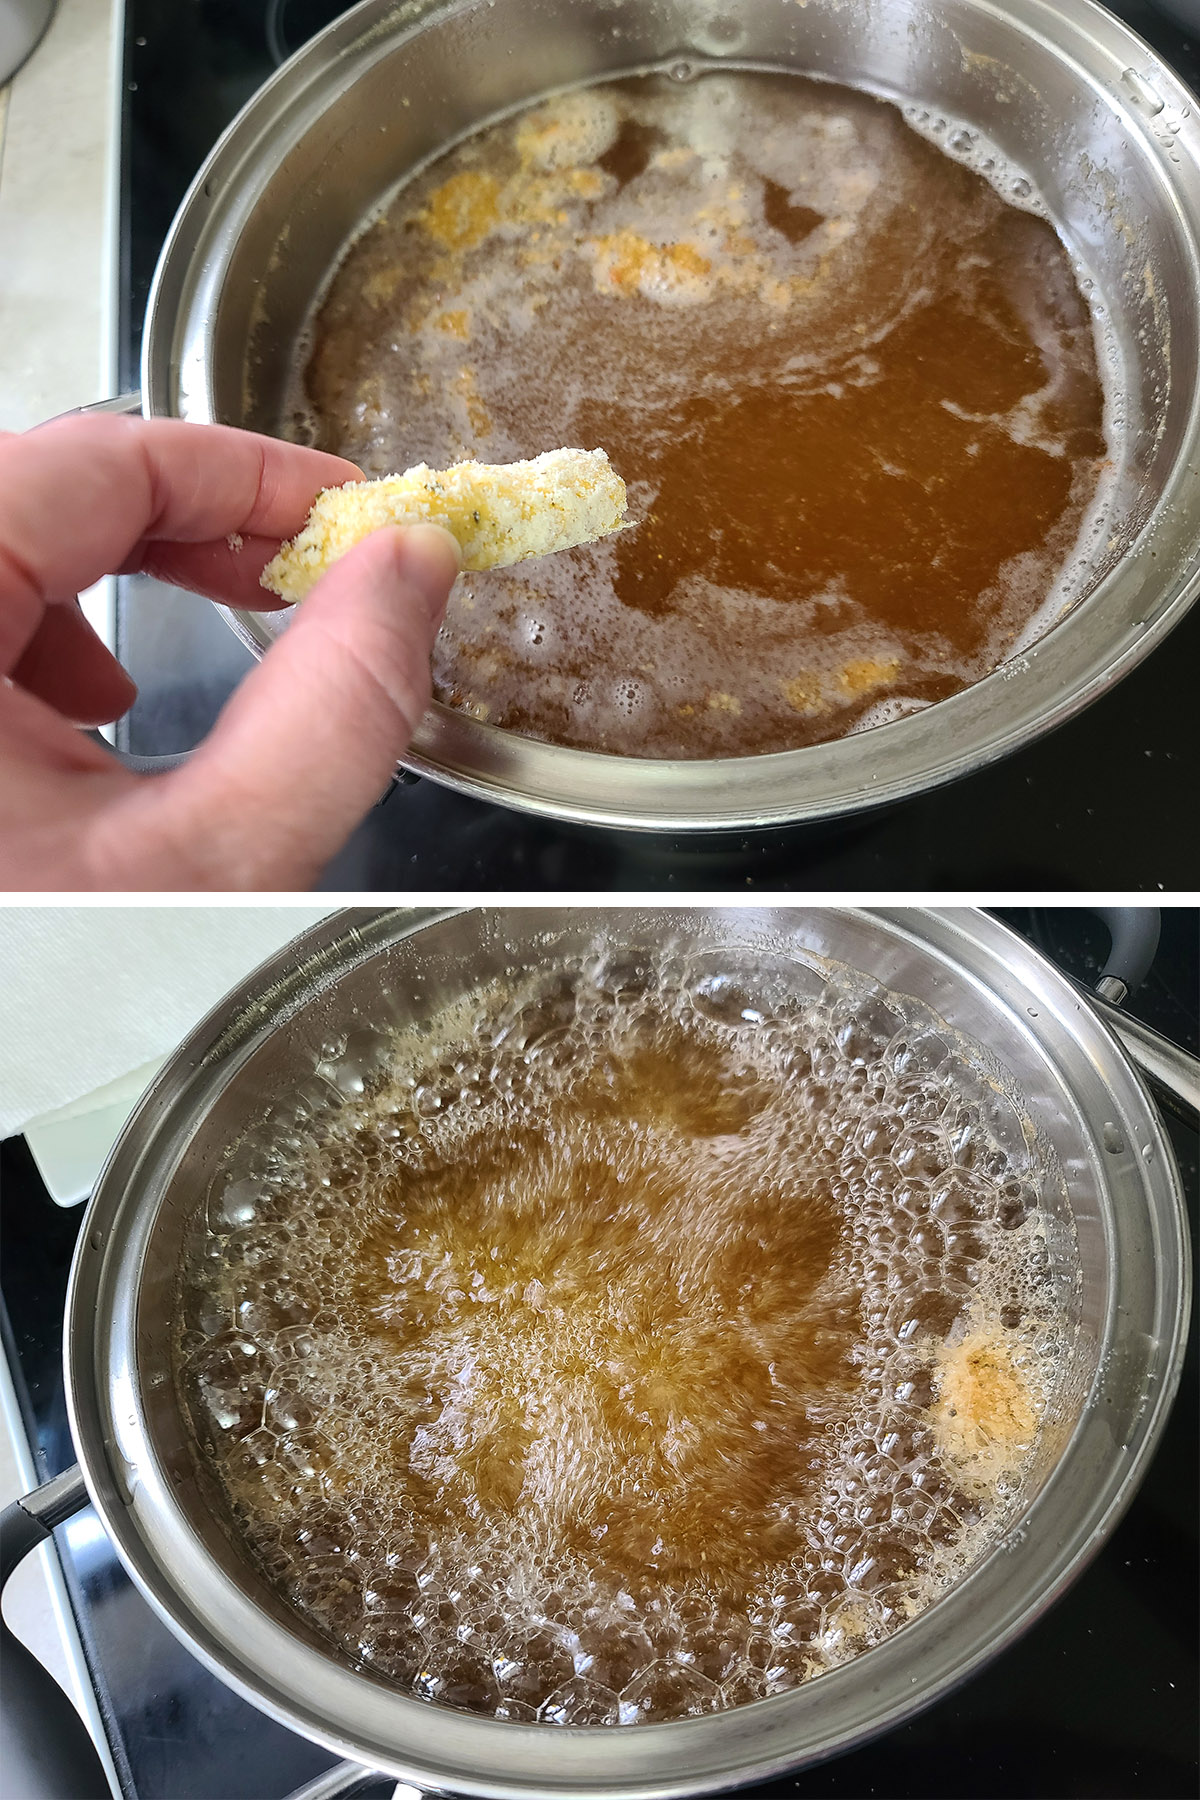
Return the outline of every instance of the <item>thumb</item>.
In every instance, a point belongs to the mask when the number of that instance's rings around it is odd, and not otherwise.
[[[384,790],[430,699],[429,657],[459,565],[458,547],[451,535],[435,525],[380,529],[338,561],[294,613],[286,631],[231,698],[209,737],[184,769],[144,785],[135,800],[150,810],[148,852],[157,833],[166,835],[175,872],[162,885],[249,889],[307,887]]]

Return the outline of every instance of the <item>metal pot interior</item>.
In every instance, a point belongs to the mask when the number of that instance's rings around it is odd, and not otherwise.
[[[1028,655],[933,710],[834,743],[772,756],[667,765],[561,749],[491,728],[436,704],[425,718],[408,761],[452,784],[537,811],[647,827],[765,823],[851,810],[975,767],[1085,703],[1141,656],[1194,594],[1200,549],[1194,462],[1200,403],[1200,131],[1185,88],[1123,27],[1096,6],[1043,0],[915,0],[899,7],[890,0],[587,0],[427,0],[400,6],[369,0],[304,49],[245,110],[202,171],[167,243],[151,302],[143,381],[149,410],[275,431],[284,383],[311,306],[355,230],[407,172],[483,123],[557,88],[685,58],[694,68],[757,65],[823,76],[926,107],[980,136],[1033,181],[1097,297],[1097,315],[1115,367],[1113,405],[1124,447],[1112,518],[1085,555],[1084,596]],[[282,614],[237,613],[230,622],[259,653],[281,627]]]
[[[1168,1403],[1178,1363],[1187,1278],[1178,1186],[1168,1147],[1125,1060],[1072,989],[1021,942],[981,915],[772,910],[549,911],[512,909],[418,919],[410,914],[344,915],[313,930],[256,975],[194,1034],[154,1084],[120,1141],[94,1199],[71,1285],[67,1343],[71,1419],[90,1490],[123,1558],[152,1602],[201,1657],[257,1704],[332,1747],[407,1780],[474,1794],[671,1794],[704,1791],[820,1758],[880,1730],[965,1675],[1046,1605],[1117,1517]],[[796,1690],[733,1712],[666,1725],[577,1731],[512,1725],[453,1712],[401,1695],[341,1659],[274,1595],[227,1527],[213,1488],[194,1464],[166,1353],[184,1235],[228,1150],[272,1103],[296,1092],[331,1039],[423,1016],[485,982],[603,947],[683,959],[706,957],[792,992],[819,977],[828,960],[857,972],[864,988],[914,997],[977,1048],[1021,1106],[1064,1225],[1057,1250],[1077,1284],[1078,1327],[1069,1400],[1045,1432],[1042,1462],[1002,1540],[953,1591],[882,1645]]]

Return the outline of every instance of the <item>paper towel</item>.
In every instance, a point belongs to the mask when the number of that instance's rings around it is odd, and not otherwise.
[[[197,1021],[253,968],[313,922],[329,914],[329,907],[131,907],[0,907],[0,1139],[18,1132],[33,1120],[80,1100],[172,1050]]]

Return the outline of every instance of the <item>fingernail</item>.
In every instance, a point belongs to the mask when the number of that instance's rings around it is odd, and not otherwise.
[[[451,588],[462,564],[458,542],[449,531],[437,525],[420,522],[405,530],[398,549],[397,564],[400,575],[418,591],[425,603],[430,624],[438,624],[444,613]]]

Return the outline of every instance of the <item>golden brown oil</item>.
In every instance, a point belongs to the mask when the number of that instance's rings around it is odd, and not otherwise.
[[[283,424],[381,475],[423,461],[510,460],[565,444],[604,448],[629,486],[633,527],[603,545],[462,582],[434,657],[438,697],[490,722],[554,742],[655,757],[743,755],[829,739],[937,701],[995,669],[1051,595],[1095,496],[1106,449],[1092,318],[1054,229],[910,128],[894,106],[841,87],[782,76],[722,73],[683,86],[658,76],[573,93],[473,137],[410,182],[345,257],[312,327],[312,352]]]
[[[688,1715],[782,1691],[881,1640],[970,1566],[1019,1493],[1069,1343],[1063,1300],[1050,1275],[1036,1170],[1010,1106],[922,1022],[836,996],[780,1006],[726,971],[628,973],[613,961],[570,966],[531,980],[517,998],[486,994],[424,1039],[330,1047],[309,1090],[254,1131],[215,1178],[184,1274],[175,1368],[201,1456],[218,1470],[238,1533],[291,1602],[346,1655],[422,1697],[512,1719],[595,1725]]]

